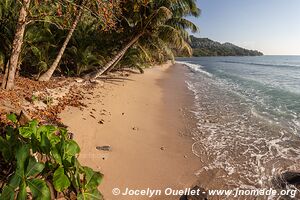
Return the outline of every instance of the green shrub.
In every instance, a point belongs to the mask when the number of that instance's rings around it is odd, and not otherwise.
[[[77,158],[80,151],[78,144],[73,140],[69,138],[68,133],[66,129],[49,125],[41,125],[35,120],[31,121],[25,125],[21,126],[18,121],[16,115],[11,114],[7,117],[12,123],[2,128],[0,138],[0,200],[8,200],[19,199],[17,200],[36,199],[45,200],[54,198],[63,197],[67,199],[102,199],[102,195],[97,189],[102,179],[102,174],[94,171],[90,167],[81,166]]]

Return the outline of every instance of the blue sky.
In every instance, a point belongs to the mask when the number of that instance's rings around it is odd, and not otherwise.
[[[189,18],[200,27],[200,32],[193,35],[201,37],[205,37],[222,42],[230,42],[243,47],[253,49],[259,50],[268,55],[300,55],[300,0],[198,0],[197,3],[203,12],[199,18]]]

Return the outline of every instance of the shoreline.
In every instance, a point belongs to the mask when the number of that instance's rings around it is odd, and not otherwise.
[[[186,68],[181,65],[174,65],[166,64],[145,70],[144,75],[132,74],[124,79],[117,79],[109,81],[96,87],[91,94],[87,95],[85,104],[88,106],[82,110],[70,106],[61,113],[62,122],[68,126],[70,131],[74,133],[74,138],[81,148],[79,160],[86,165],[104,174],[104,179],[100,186],[100,190],[106,199],[144,199],[140,196],[115,196],[111,193],[113,188],[118,188],[124,192],[126,188],[133,189],[162,189],[168,188],[177,189],[183,189],[191,187],[198,180],[194,173],[200,168],[200,162],[191,150],[193,142],[190,132],[189,117],[184,110],[192,104],[192,94],[186,86],[184,75]],[[181,196],[156,196],[155,199],[179,199]],[[100,151],[95,148],[108,145],[109,151]]]

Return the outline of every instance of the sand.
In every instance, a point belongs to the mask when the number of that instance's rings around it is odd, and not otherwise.
[[[183,115],[184,108],[190,104],[191,96],[184,82],[184,68],[180,65],[162,65],[146,70],[144,74],[133,74],[123,79],[110,80],[98,85],[92,94],[86,94],[86,100],[87,108],[81,109],[70,107],[61,113],[63,123],[69,126],[69,130],[74,133],[74,138],[81,147],[81,153],[79,159],[83,165],[87,165],[104,174],[104,178],[99,189],[107,200],[120,199],[150,199],[146,196],[126,196],[120,195],[116,196],[112,194],[112,188],[119,188],[122,193],[127,189],[158,189],[163,191],[165,188],[182,189],[190,187],[198,178],[193,174],[199,169],[200,161],[192,154],[191,147],[193,142],[190,136],[187,136],[189,127],[183,122],[187,121]],[[179,196],[160,196],[151,197],[151,199],[179,199]],[[107,145],[111,146],[111,151],[99,151],[95,147]]]

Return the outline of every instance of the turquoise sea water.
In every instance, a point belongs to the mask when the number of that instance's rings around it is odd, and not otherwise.
[[[200,177],[219,170],[221,175],[215,175],[215,178],[221,180],[227,187],[240,186],[248,188],[258,188],[271,186],[272,178],[285,171],[300,171],[300,56],[262,56],[260,57],[215,57],[181,58],[177,59],[177,63],[182,63],[189,67],[186,83],[195,96],[195,102],[192,111],[198,120],[198,129],[194,133],[194,139],[193,152],[201,158],[205,158],[202,168],[197,173]]]

